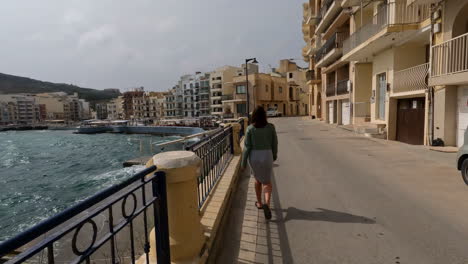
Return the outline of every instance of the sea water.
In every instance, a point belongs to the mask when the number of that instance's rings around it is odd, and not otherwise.
[[[15,235],[41,221],[71,206],[103,189],[119,182],[142,170],[144,166],[136,166],[128,168],[123,168],[122,163],[127,160],[144,156],[150,156],[160,151],[155,147],[150,147],[151,143],[160,143],[179,138],[148,135],[104,134],[87,135],[75,134],[71,131],[12,131],[0,133],[0,242]]]

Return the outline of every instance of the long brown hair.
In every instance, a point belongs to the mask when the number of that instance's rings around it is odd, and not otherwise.
[[[261,106],[257,106],[253,112],[252,117],[252,124],[257,128],[261,128],[265,127],[268,123],[267,121],[267,117],[265,109]]]

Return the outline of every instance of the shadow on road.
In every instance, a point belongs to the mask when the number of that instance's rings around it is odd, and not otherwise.
[[[290,220],[297,220],[320,221],[340,223],[354,223],[371,224],[375,224],[376,222],[375,220],[362,216],[355,215],[343,212],[335,211],[322,208],[317,208],[317,211],[307,211],[303,210],[293,207],[289,207],[289,208],[281,210],[286,213],[283,221],[286,222]]]

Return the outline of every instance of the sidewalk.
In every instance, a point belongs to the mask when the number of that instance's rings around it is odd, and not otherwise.
[[[248,172],[244,172],[239,181],[239,185],[233,201],[223,238],[221,248],[223,248],[215,263],[240,263],[244,264],[257,263],[292,263],[291,255],[285,229],[283,222],[282,215],[279,211],[279,207],[274,204],[278,201],[277,197],[273,197],[271,206],[273,218],[269,221],[265,220],[262,210],[258,210],[255,206],[256,198],[254,188],[254,178],[250,176]]]

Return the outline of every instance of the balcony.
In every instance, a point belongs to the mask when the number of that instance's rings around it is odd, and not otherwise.
[[[402,93],[406,94],[407,93],[424,92],[428,87],[428,80],[429,62],[421,65],[415,66],[410,68],[395,72],[394,75],[394,81],[392,93],[394,94],[398,93]]]
[[[430,17],[430,5],[423,5],[415,4],[407,5],[406,2],[395,2],[383,5],[371,19],[370,22],[364,25],[343,42],[343,59],[350,61],[362,61],[376,53],[388,48],[397,43],[409,38],[414,35],[414,31],[420,28],[419,24]]]
[[[327,84],[326,91],[326,96],[328,97],[335,96],[336,94],[336,83],[334,82]]]
[[[320,11],[320,15],[319,13],[320,18],[316,19],[318,24],[315,33],[318,34],[323,33],[326,29],[333,21],[342,9],[341,4],[341,0],[325,0]]]
[[[233,100],[233,95],[222,95],[221,98],[222,101]]]
[[[342,49],[344,40],[349,36],[349,33],[339,32],[333,35],[329,38],[321,48],[316,52],[315,57],[315,61],[317,62],[316,67],[325,67],[329,65],[338,59],[343,54]]]
[[[349,81],[349,79],[345,79],[337,82],[337,87],[336,94],[339,95],[345,94],[349,93],[348,85]]]
[[[317,84],[321,82],[321,78],[316,76],[315,70],[308,70],[306,73],[306,78],[307,84]]]
[[[459,36],[434,46],[433,45],[432,50],[431,75],[429,81],[430,86],[438,85],[456,85],[464,83],[468,80],[468,33]]]

